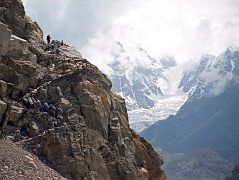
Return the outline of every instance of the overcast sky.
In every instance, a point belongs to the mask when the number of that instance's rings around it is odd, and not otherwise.
[[[27,14],[40,24],[46,34],[51,34],[54,39],[64,40],[76,46],[82,53],[88,59],[101,67],[103,63],[112,61],[110,54],[115,43],[119,41],[127,47],[140,45],[150,53],[153,57],[158,58],[165,54],[174,56],[178,62],[182,62],[199,59],[202,54],[212,54],[216,55],[220,53],[230,46],[234,47],[239,45],[239,0],[116,0],[118,1],[110,0],[25,0]]]

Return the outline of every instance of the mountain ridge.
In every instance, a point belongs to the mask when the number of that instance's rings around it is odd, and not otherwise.
[[[196,68],[184,76],[180,88],[186,87],[185,90],[189,92],[189,98],[180,109],[175,116],[171,116],[164,121],[159,121],[144,131],[142,135],[152,142],[153,144],[167,152],[187,152],[195,150],[199,148],[211,148],[220,154],[224,158],[233,162],[239,161],[236,151],[239,147],[237,141],[238,135],[235,127],[238,127],[238,119],[239,115],[237,112],[239,102],[238,95],[238,80],[239,58],[237,48],[234,49],[228,49],[218,57],[208,56],[202,60]],[[207,74],[211,74],[218,75],[211,78]]]
[[[111,92],[112,85],[110,80],[95,66],[82,57],[80,53],[74,48],[57,40],[52,41],[49,45],[43,42],[43,33],[38,25],[25,15],[24,6],[20,0],[0,0],[0,27],[3,31],[4,36],[0,36],[0,80],[0,114],[1,136],[14,142],[36,156],[46,165],[54,169],[64,177],[68,179],[140,179],[149,180],[153,179],[164,180],[166,176],[161,168],[163,162],[159,155],[147,141],[129,128],[128,117],[124,99]],[[62,109],[63,113],[56,117],[53,107]],[[46,103],[50,104],[51,109],[44,110]]]

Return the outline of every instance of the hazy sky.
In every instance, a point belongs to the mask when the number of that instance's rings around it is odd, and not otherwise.
[[[111,61],[111,53],[115,43],[119,41],[128,48],[139,44],[150,53],[153,57],[158,58],[165,54],[169,55],[173,55],[178,62],[183,62],[198,59],[203,54],[212,54],[216,55],[220,53],[230,46],[239,46],[239,0],[116,0],[38,0],[25,0],[28,15],[38,22],[46,34],[51,34],[53,38],[69,42],[75,46],[92,62],[100,66]]]

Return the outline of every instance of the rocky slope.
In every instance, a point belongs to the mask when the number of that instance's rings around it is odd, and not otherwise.
[[[234,168],[230,176],[227,177],[226,180],[238,180],[239,178],[239,164],[237,164]]]
[[[224,180],[230,173],[232,169],[232,165],[227,161],[221,157],[211,149],[203,149],[195,151],[188,153],[163,154],[163,159],[164,157],[165,163],[164,168],[168,179],[177,180],[212,180]]]
[[[129,127],[128,117],[124,99],[117,95],[111,92],[112,85],[105,75],[100,72],[98,68],[87,61],[74,48],[56,41],[52,42],[51,45],[46,45],[42,39],[43,34],[37,23],[33,22],[25,14],[24,8],[21,1],[5,0],[0,0],[0,26],[1,30],[0,43],[0,113],[1,135],[6,138],[11,139],[18,145],[33,153],[43,162],[50,167],[54,169],[67,179],[160,179],[165,179],[165,175],[161,168],[163,162],[159,156],[148,142],[133,132]],[[63,113],[61,118],[54,117],[47,112],[44,112],[39,109],[38,102],[50,104],[63,109]]]
[[[1,147],[0,150],[0,179],[4,180],[27,179],[49,179],[62,180],[66,179],[64,178],[58,173],[51,169],[40,161],[39,161],[37,157],[34,156],[28,152],[21,149],[16,146],[12,143],[7,141],[0,140]]]

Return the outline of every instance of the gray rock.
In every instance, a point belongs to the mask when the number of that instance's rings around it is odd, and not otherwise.
[[[1,80],[0,81],[0,97],[2,97],[2,98],[6,96],[7,90],[7,83],[5,81]]]
[[[64,98],[60,98],[57,102],[56,105],[64,110],[69,109],[71,106],[72,108],[72,105],[69,100],[68,100]]]
[[[22,114],[24,110],[24,109],[17,106],[11,105],[9,105],[11,106],[7,109],[5,117],[3,123],[2,128],[5,128],[8,122],[10,122],[16,125],[17,125],[18,121],[22,115]]]
[[[37,136],[39,133],[39,128],[36,122],[32,121],[30,124],[29,129],[29,136],[32,137]]]
[[[0,39],[0,58],[1,56],[6,54],[8,50],[9,41],[11,37],[12,32],[10,31],[12,30],[9,30],[7,25],[6,25],[1,22],[0,23],[0,30],[1,34]]]
[[[12,56],[10,57],[18,58],[24,55],[25,54],[27,54],[28,50],[28,45],[27,41],[14,35],[11,35],[11,38],[7,49],[8,51],[7,50],[7,55]]]
[[[5,112],[7,108],[7,104],[4,102],[0,100],[0,124],[1,126],[2,122]]]

